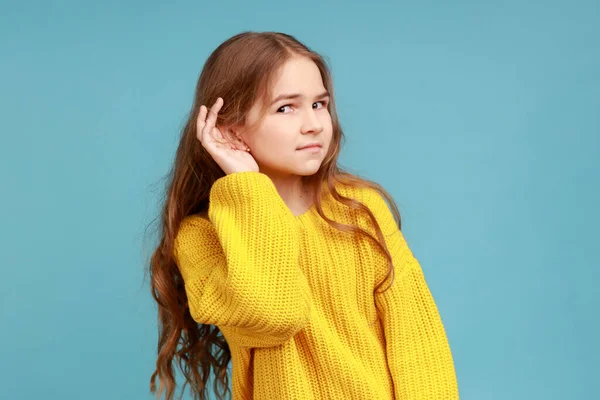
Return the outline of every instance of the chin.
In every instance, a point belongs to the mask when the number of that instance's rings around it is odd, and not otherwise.
[[[309,176],[313,175],[318,172],[322,165],[322,160],[318,159],[314,159],[310,160],[299,160],[292,163],[286,163],[284,160],[277,160],[280,162],[274,163],[259,163],[259,170],[268,174],[271,173],[278,175],[286,175]],[[288,162],[291,159],[287,159]]]
[[[313,166],[315,167],[310,167],[308,166],[304,168],[301,168],[295,171],[296,176],[297,175],[304,176],[309,176],[313,175],[318,172],[321,166],[321,164],[317,165]]]

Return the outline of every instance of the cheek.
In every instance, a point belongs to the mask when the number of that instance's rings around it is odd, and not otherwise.
[[[327,112],[327,114],[321,121],[321,123],[323,124],[324,132],[322,133],[326,133],[328,136],[332,136],[332,130],[333,130],[331,117]]]
[[[327,112],[326,111],[320,119],[324,127],[324,129],[328,129],[331,130],[332,128],[332,122],[331,115]]]
[[[263,139],[269,141],[269,140],[276,141],[285,141],[287,136],[288,137],[295,131],[293,125],[289,120],[273,118],[271,121],[266,122],[262,125],[260,133]]]
[[[275,121],[270,121],[262,124],[254,133],[253,142],[255,148],[260,148],[260,154],[271,155],[283,153],[279,149],[284,149],[289,147],[290,140],[293,140],[289,134],[289,125],[286,131],[286,125]]]

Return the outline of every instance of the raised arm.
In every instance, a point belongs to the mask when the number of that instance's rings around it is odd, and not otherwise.
[[[229,342],[234,342],[240,346],[257,347],[277,346],[290,339],[308,323],[311,304],[311,295],[307,280],[299,268],[299,234],[293,215],[278,194],[274,185],[267,175],[257,172],[241,172],[224,176],[215,182],[210,193],[208,219],[195,216],[185,218],[177,234],[175,250],[177,262],[184,280],[191,316],[199,323],[217,325]]]

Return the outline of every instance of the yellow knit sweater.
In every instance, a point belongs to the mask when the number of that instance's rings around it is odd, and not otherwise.
[[[458,391],[452,355],[441,319],[418,262],[407,245],[384,199],[375,190],[338,187],[340,193],[365,203],[375,215],[384,233],[396,270],[393,285],[382,294],[373,294],[374,286],[384,279],[388,270],[387,261],[371,240],[335,230],[319,217],[314,206],[302,215],[294,216],[282,199],[268,176],[258,172],[241,172],[224,176],[216,181],[210,191],[208,216],[192,215],[185,218],[176,237],[175,256],[185,284],[191,316],[199,323],[217,325],[228,342],[232,356],[232,399],[280,400],[289,399],[458,399]],[[366,215],[353,211],[334,200],[325,192],[323,208],[326,215],[338,222],[356,224],[374,233]],[[380,289],[389,287],[389,279]]]

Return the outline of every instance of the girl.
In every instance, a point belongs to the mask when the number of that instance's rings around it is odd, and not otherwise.
[[[151,378],[151,391],[172,400],[175,384],[172,364],[176,359],[195,398],[206,399],[211,369],[214,373],[214,390],[220,400],[229,392],[227,365],[232,364],[231,391],[234,399],[457,399],[458,393],[453,361],[443,324],[418,262],[410,250],[400,230],[400,214],[390,195],[378,184],[343,171],[337,165],[343,134],[336,113],[331,75],[324,59],[288,34],[245,32],[226,40],[208,58],[199,79],[190,118],[183,129],[162,214],[162,239],[151,260],[152,293],[159,306],[160,333],[156,369]]]

